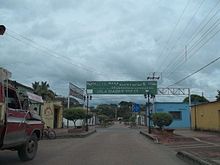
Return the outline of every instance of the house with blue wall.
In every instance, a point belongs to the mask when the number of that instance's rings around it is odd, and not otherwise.
[[[173,121],[171,125],[166,128],[189,128],[190,126],[190,116],[189,105],[187,103],[179,102],[155,102],[153,106],[153,112],[166,112],[171,114],[173,118]]]

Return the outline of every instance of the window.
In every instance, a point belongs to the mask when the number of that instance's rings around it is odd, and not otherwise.
[[[179,111],[170,111],[169,113],[172,115],[174,121],[175,120],[182,120],[182,113]]]
[[[8,104],[8,107],[14,109],[20,109],[20,106],[18,98],[16,93],[13,89],[12,91],[9,87],[8,92],[8,96],[7,100]]]
[[[165,110],[160,108],[159,108],[158,107],[157,112],[163,112]]]

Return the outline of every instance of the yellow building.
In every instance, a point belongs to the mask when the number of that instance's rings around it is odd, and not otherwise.
[[[203,130],[216,131],[220,131],[220,101],[215,101],[213,102],[205,103],[197,105],[192,106],[191,111],[192,112],[191,114],[192,128],[194,129]]]
[[[41,115],[42,118],[45,123],[45,126],[48,126],[52,128],[62,128],[63,112],[63,107],[61,102],[51,102],[49,103],[45,102],[42,108]]]

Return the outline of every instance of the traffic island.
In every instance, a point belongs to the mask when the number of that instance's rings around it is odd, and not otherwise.
[[[156,143],[168,144],[172,142],[172,141],[176,141],[177,138],[181,136],[178,135],[175,135],[173,132],[173,130],[169,131],[171,130],[168,131],[164,130],[163,131],[159,131],[155,129],[152,129],[151,135],[150,133],[147,132],[149,131],[140,131],[140,135],[141,134],[148,138],[152,140]]]
[[[87,131],[86,131],[82,129],[76,129],[78,130],[70,129],[63,129],[55,130],[57,135],[56,134],[57,139],[72,138],[83,138],[88,136],[96,132],[96,129],[92,128],[90,129]]]
[[[140,131],[140,135],[141,134],[151,140],[156,143],[159,143],[159,141],[157,137],[157,136],[147,133],[149,132],[144,131]]]

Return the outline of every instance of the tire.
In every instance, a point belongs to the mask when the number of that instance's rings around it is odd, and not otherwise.
[[[49,130],[48,133],[48,138],[51,139],[56,139],[56,134],[54,130]]]
[[[18,155],[21,161],[28,161],[34,159],[35,156],[37,152],[38,146],[38,139],[36,134],[34,133],[26,142],[25,144],[21,146],[18,150]]]

